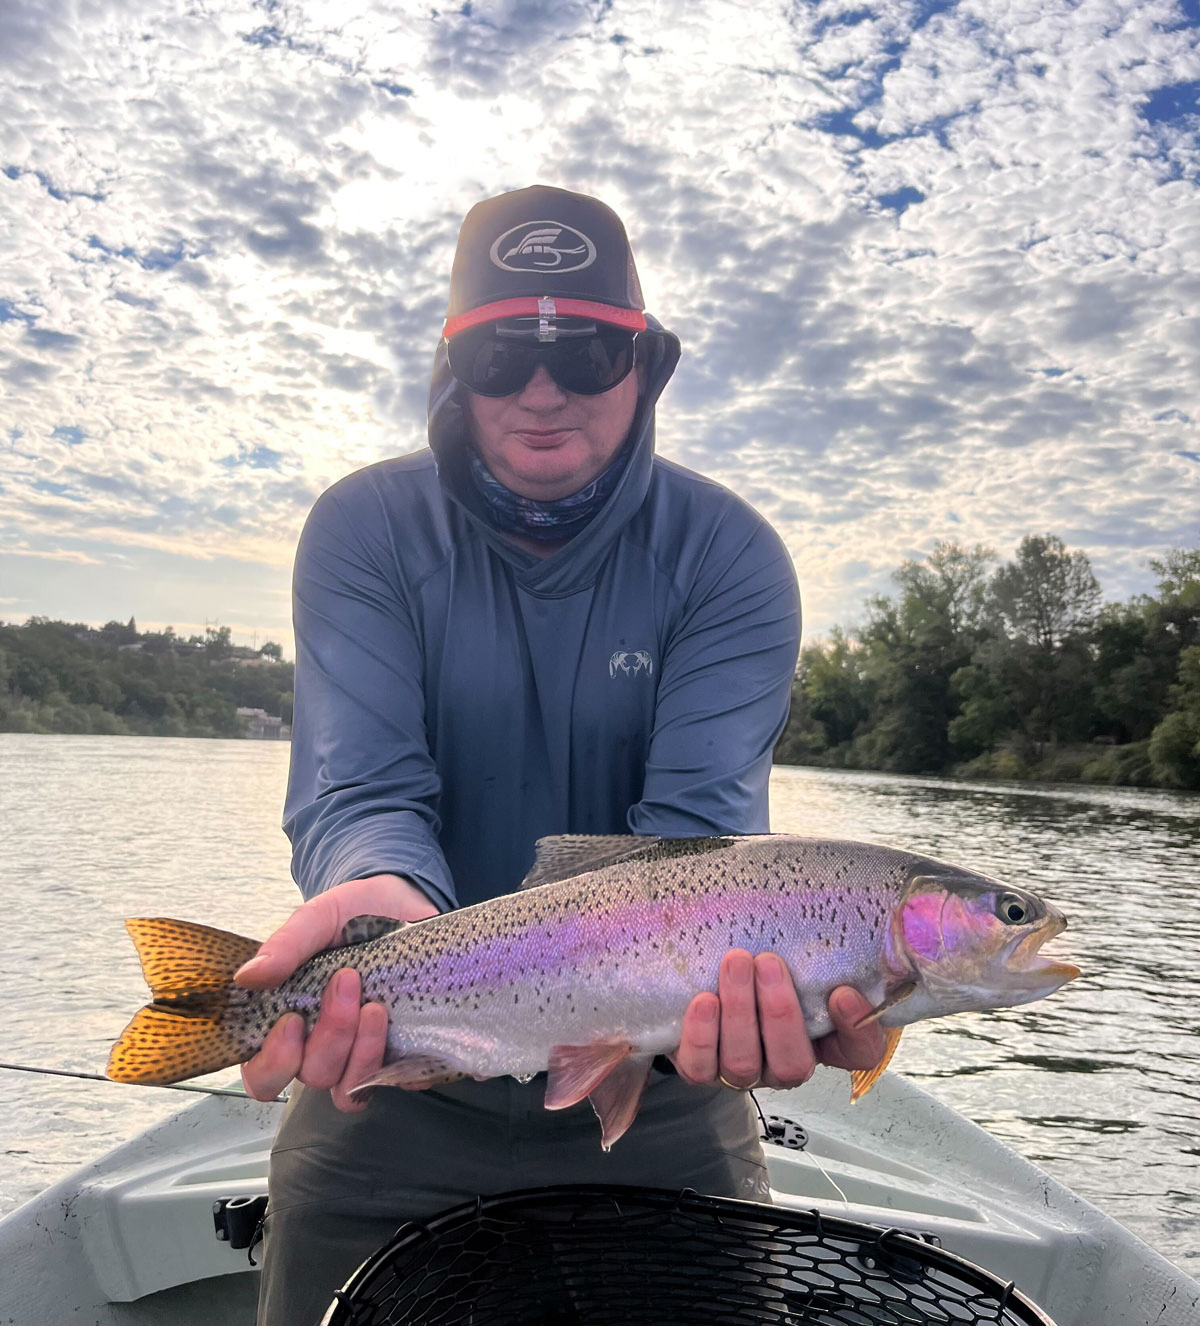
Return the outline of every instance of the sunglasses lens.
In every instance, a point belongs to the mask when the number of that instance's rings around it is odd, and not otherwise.
[[[548,360],[549,371],[557,383],[566,390],[578,394],[598,394],[611,389],[627,375],[633,365],[633,336],[623,332],[602,330],[595,335],[577,340],[565,340],[557,344],[558,355]]]
[[[564,339],[546,344],[497,336],[490,327],[461,333],[448,342],[449,365],[456,378],[475,393],[498,398],[520,391],[532,377],[538,363],[544,363],[554,381],[567,392],[587,395],[604,393],[619,383],[632,369],[634,358],[634,336],[618,329],[603,329],[589,336]]]
[[[456,378],[474,392],[488,396],[498,397],[511,394],[521,389],[533,374],[535,351],[531,345],[497,337],[485,328],[482,334],[464,333],[452,339],[448,345],[450,367]]]

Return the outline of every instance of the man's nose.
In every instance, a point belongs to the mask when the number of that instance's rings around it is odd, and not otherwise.
[[[564,404],[569,394],[555,382],[544,364],[538,364],[529,380],[518,394],[517,400],[520,405],[528,409],[543,411],[556,408]]]

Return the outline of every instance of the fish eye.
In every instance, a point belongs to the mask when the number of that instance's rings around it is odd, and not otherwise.
[[[1025,900],[1016,894],[1006,893],[999,897],[996,907],[996,914],[998,918],[1007,924],[1019,925],[1030,919],[1033,910]]]

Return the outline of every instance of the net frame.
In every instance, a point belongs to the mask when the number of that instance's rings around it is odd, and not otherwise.
[[[321,1326],[655,1326],[681,1326],[711,1322],[726,1326],[1055,1326],[1051,1319],[1011,1283],[911,1233],[807,1211],[673,1190],[596,1185],[529,1189],[474,1199],[423,1222],[408,1222],[358,1269],[332,1302]]]

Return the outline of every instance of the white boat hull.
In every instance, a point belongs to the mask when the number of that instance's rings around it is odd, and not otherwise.
[[[847,1106],[845,1074],[824,1071],[797,1092],[758,1092],[764,1112],[798,1121],[808,1136],[804,1150],[766,1147],[775,1202],[935,1236],[944,1246],[1015,1283],[1061,1326],[1200,1326],[1200,1286],[1108,1217],[987,1134],[903,1079],[889,1073],[857,1107]],[[210,1097],[148,1130],[45,1192],[0,1222],[0,1322],[13,1326],[87,1321],[88,1326],[251,1326],[258,1280],[246,1253],[216,1240],[213,1203],[265,1193],[268,1154],[280,1107],[227,1097]]]

